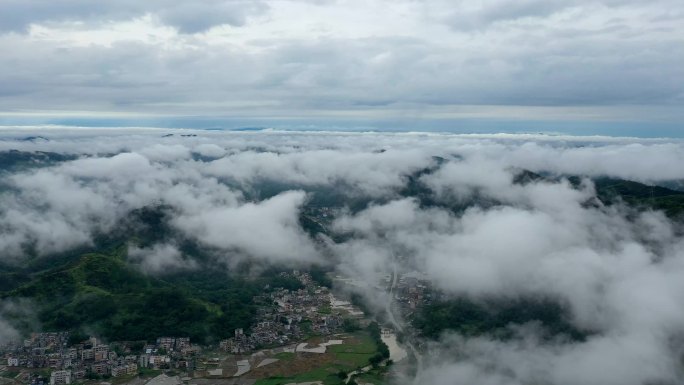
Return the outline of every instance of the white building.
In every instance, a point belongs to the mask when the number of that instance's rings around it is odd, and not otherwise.
[[[154,368],[160,368],[162,365],[170,363],[170,357],[165,355],[151,355],[149,359],[149,365]]]
[[[93,350],[91,349],[83,349],[81,353],[81,358],[83,361],[90,360],[94,359],[95,355]]]
[[[148,355],[141,355],[139,358],[138,365],[141,367],[145,368],[149,367],[150,361],[150,356]]]
[[[50,381],[50,385],[63,385],[70,384],[71,382],[71,371],[69,370],[59,370],[57,371],[53,371],[51,374]]]
[[[137,364],[133,363],[131,364],[123,365],[114,367],[111,369],[111,373],[112,377],[117,377],[123,375],[131,374],[135,374],[136,373],[138,368]]]
[[[121,366],[112,367],[111,371],[111,375],[112,377],[116,377],[127,374],[127,366],[125,365]]]
[[[167,337],[161,337],[157,339],[157,345],[167,350],[168,351],[173,349],[175,345],[175,338]]]
[[[12,367],[16,367],[19,366],[19,358],[14,357],[10,357],[9,359],[8,357],[8,366]]]

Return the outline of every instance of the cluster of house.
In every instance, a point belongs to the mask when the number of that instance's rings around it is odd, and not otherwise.
[[[190,358],[199,352],[199,347],[191,344],[189,338],[159,338],[155,344],[145,345],[142,354],[131,354],[130,342],[119,343],[121,355],[114,351],[109,345],[101,343],[97,338],[92,337],[85,341],[70,345],[68,332],[35,333],[21,345],[10,346],[6,350],[7,367],[13,368],[51,368],[50,385],[68,384],[87,377],[104,376],[118,377],[124,375],[137,373],[139,367],[160,369],[172,366],[187,368]],[[26,382],[41,383],[40,378],[29,370],[18,375]]]
[[[161,337],[151,345],[143,341],[106,344],[93,337],[71,345],[69,332],[35,333],[28,339],[2,347],[0,349],[9,369],[18,372],[16,379],[26,383],[44,385],[48,380],[40,377],[35,369],[47,369],[51,370],[50,385],[68,384],[87,378],[115,377],[138,373],[140,368],[163,369],[171,368],[182,369],[195,369],[195,359],[201,351],[200,346],[191,344],[188,337]],[[328,335],[340,331],[343,326],[342,314],[332,304],[334,298],[328,288],[318,285],[309,274],[295,270],[289,273],[282,273],[283,277],[296,279],[302,283],[303,289],[291,290],[280,288],[254,297],[255,302],[264,304],[257,309],[257,320],[247,333],[242,329],[235,330],[234,337],[220,342],[220,349],[235,354],[250,353],[261,347],[286,345],[301,340],[310,335]]]
[[[141,355],[139,356],[138,363],[141,367],[156,369],[163,369],[170,368],[185,369],[192,368],[194,359],[201,351],[200,345],[191,344],[189,337],[162,337],[157,339],[156,344],[150,344],[145,346]]]
[[[433,294],[430,288],[429,281],[407,274],[401,277],[397,285],[396,295],[396,299],[400,307],[402,312],[405,316],[409,316],[421,307],[431,303]]]
[[[295,270],[290,273],[280,273],[285,277],[297,278],[305,287],[294,292],[287,289],[277,289],[268,294],[255,297],[255,301],[266,304],[258,309],[257,316],[257,321],[252,327],[249,334],[245,333],[243,329],[236,329],[234,337],[220,342],[220,349],[235,354],[249,353],[260,347],[269,346],[280,346],[300,339],[309,333],[323,335],[331,334],[339,330],[342,326],[342,318],[340,314],[332,311],[331,306],[331,294],[328,289],[315,283],[309,274]]]

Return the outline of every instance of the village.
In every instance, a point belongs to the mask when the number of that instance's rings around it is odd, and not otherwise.
[[[276,363],[285,355],[292,354],[313,356],[327,353],[332,347],[359,341],[357,337],[350,337],[354,331],[367,327],[370,321],[358,307],[335,297],[329,288],[316,283],[308,272],[293,271],[280,273],[283,278],[296,279],[303,286],[296,290],[273,288],[255,297],[253,301],[262,304],[257,310],[255,322],[249,330],[235,329],[233,337],[219,341],[217,345],[201,346],[187,337],[160,337],[153,341],[117,342],[105,343],[94,336],[78,342],[69,332],[35,333],[23,341],[0,347],[3,358],[0,368],[0,378],[10,379],[14,384],[51,385],[63,385],[77,383],[110,383],[118,378],[125,382],[154,375],[159,385],[180,385],[194,379],[235,380],[226,384],[251,384],[256,380],[248,376],[271,375],[281,370]],[[402,316],[408,318],[419,308],[431,302],[432,294],[428,282],[414,274],[403,274],[396,281],[393,298]],[[389,343],[394,360],[406,358],[406,352],[397,346],[393,332],[389,329],[382,329],[382,341]],[[389,288],[391,278],[385,277],[378,280],[378,289]],[[157,384],[152,380],[146,380],[135,384]],[[374,353],[363,351],[367,359]],[[165,373],[177,374],[167,378]]]
[[[22,383],[59,385],[72,383],[90,379],[96,379],[138,374],[140,368],[159,369],[187,369],[192,360],[201,350],[199,346],[191,344],[188,338],[163,337],[157,339],[155,343],[143,345],[141,354],[133,354],[134,343],[125,342],[106,344],[94,337],[81,342],[69,345],[69,332],[56,332],[52,333],[35,333],[20,345],[5,346],[6,373],[16,373],[13,379]],[[49,377],[42,377],[46,371],[50,372]]]
[[[409,319],[421,308],[432,303],[435,299],[436,294],[431,289],[429,281],[416,272],[412,273],[404,274],[399,278],[396,288],[396,293],[394,299],[398,305],[402,317]]]
[[[138,376],[160,370],[172,370],[187,377],[239,377],[250,371],[249,359],[238,360],[258,351],[272,349],[273,354],[293,352],[321,353],[326,351],[326,346],[341,344],[341,340],[328,338],[343,331],[356,330],[368,323],[362,311],[347,302],[337,300],[327,287],[318,285],[307,272],[294,271],[280,274],[284,277],[297,279],[303,287],[297,290],[277,288],[255,297],[255,301],[264,304],[258,308],[257,317],[250,330],[236,329],[233,337],[220,341],[217,346],[201,346],[191,342],[188,337],[161,337],[151,342],[104,342],[93,336],[83,341],[74,341],[74,336],[67,332],[35,333],[23,341],[0,347],[5,365],[0,365],[0,377],[13,379],[14,383],[41,385],[60,385]],[[234,370],[220,370],[216,359],[205,356],[202,352],[218,352],[235,356]],[[309,346],[301,342],[316,336],[328,341],[318,346]]]
[[[249,353],[260,347],[277,346],[284,345],[301,339],[307,335],[329,335],[341,329],[343,325],[343,320],[340,311],[333,312],[331,305],[332,295],[327,287],[317,285],[308,273],[302,273],[296,270],[291,273],[282,273],[281,276],[296,278],[303,284],[304,288],[294,291],[281,288],[255,299],[273,305],[263,306],[258,309],[257,321],[253,326],[250,334],[245,334],[242,329],[236,329],[234,337],[220,342],[220,349],[235,354]]]

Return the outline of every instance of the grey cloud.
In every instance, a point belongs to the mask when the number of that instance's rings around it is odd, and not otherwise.
[[[18,323],[29,328],[38,328],[39,324],[36,314],[34,310],[35,308],[31,302],[25,299],[19,298],[13,299],[4,299],[0,300],[0,346],[7,344],[13,344],[20,343],[22,335],[17,328]]]
[[[648,182],[660,179],[682,179],[682,174],[677,171],[677,167],[671,166],[684,160],[684,151],[678,143],[667,143],[652,145],[645,145],[637,143],[625,146],[608,146],[599,148],[590,146],[571,148],[562,148],[554,150],[538,148],[535,143],[528,143],[519,148],[513,149],[509,162],[519,167],[528,169],[553,171],[563,174],[581,174],[594,176],[609,175],[623,178]]]
[[[607,0],[595,1],[573,0],[569,1],[557,0],[523,0],[519,1],[507,0],[488,0],[477,3],[470,3],[466,1],[441,1],[424,1],[426,10],[442,13],[441,20],[456,30],[484,32],[498,23],[513,23],[523,21],[540,23],[548,20],[549,17],[565,12],[572,13],[581,13],[585,11],[592,13],[630,9],[655,11],[662,15],[671,14],[673,10],[680,9],[680,5],[677,1],[669,0],[658,0],[645,4],[639,1],[629,0]],[[617,18],[602,20],[606,23],[617,22]]]
[[[241,206],[233,208],[213,208],[209,211],[182,215],[175,219],[175,225],[186,232],[195,236],[205,244],[223,249],[234,250],[258,259],[263,259],[276,262],[283,261],[303,261],[314,262],[317,258],[317,252],[305,233],[301,230],[298,220],[298,212],[305,199],[305,193],[298,191],[293,191],[278,195],[267,200],[257,203],[246,203]]]
[[[341,231],[354,231],[355,237],[338,250],[345,255],[359,249],[375,257],[373,265],[356,267],[357,260],[351,259],[348,268],[362,270],[397,263],[424,271],[432,283],[445,291],[474,298],[534,296],[549,296],[569,305],[573,324],[595,332],[584,342],[546,342],[524,335],[508,342],[483,339],[448,339],[439,346],[459,346],[458,351],[440,354],[448,361],[440,363],[439,347],[435,347],[435,361],[422,371],[414,383],[460,383],[523,384],[536,382],[558,384],[610,384],[679,383],[682,379],[680,357],[683,346],[679,324],[684,314],[676,304],[684,298],[679,277],[684,273],[683,253],[676,249],[683,240],[673,232],[675,225],[658,213],[645,212],[630,221],[622,210],[587,207],[581,204],[594,193],[590,185],[579,191],[564,183],[533,183],[522,186],[512,185],[512,179],[496,175],[506,173],[507,165],[498,161],[499,173],[492,164],[481,166],[475,160],[465,169],[445,167],[430,178],[459,191],[460,197],[487,196],[506,202],[506,206],[487,209],[470,209],[460,216],[419,207],[413,200],[394,201],[338,220],[337,225]],[[651,238],[651,242],[663,242],[664,249],[658,252],[648,248],[641,241],[642,233]],[[627,363],[640,366],[634,371],[616,370]],[[615,368],[615,372],[606,371],[607,366]]]
[[[302,193],[296,192],[282,194],[260,203],[245,202],[240,192],[230,188],[198,169],[204,163],[188,160],[189,149],[181,145],[154,145],[142,147],[138,152],[123,153],[109,157],[86,157],[41,170],[16,173],[10,178],[10,185],[14,191],[6,196],[0,215],[3,219],[3,236],[0,240],[8,256],[19,255],[30,245],[40,255],[67,250],[74,247],[90,243],[95,234],[111,230],[132,210],[161,203],[171,205],[177,216],[173,223],[177,229],[211,247],[236,251],[241,255],[270,260],[316,260],[316,249],[298,225],[298,211],[306,196]],[[146,252],[133,248],[131,254],[134,259],[139,259],[144,270],[154,273],[164,266],[179,265],[182,258],[169,247],[159,246]]]
[[[608,225],[629,226],[616,218],[606,218],[607,227],[593,225],[585,231],[593,233],[593,238],[577,225],[555,222],[542,213],[513,209],[470,212],[460,218],[448,221],[438,218],[432,223],[433,214],[413,208],[414,214],[407,217],[396,213],[401,207],[392,205],[390,219],[378,213],[369,221],[391,221],[391,226],[381,226],[382,239],[364,243],[357,239],[350,242],[354,247],[340,250],[351,254],[358,249],[366,251],[361,258],[370,254],[369,250],[378,250],[374,255],[383,256],[382,249],[401,251],[400,260],[423,260],[422,267],[433,284],[448,291],[478,297],[500,296],[513,298],[529,295],[551,296],[569,304],[575,325],[599,332],[580,343],[529,342],[525,339],[509,341],[467,340],[458,352],[446,353],[428,349],[427,362],[434,353],[435,361],[424,369],[414,383],[524,383],[537,382],[559,384],[640,384],[658,381],[675,384],[682,379],[677,358],[683,345],[676,340],[681,330],[678,325],[684,314],[676,304],[682,300],[679,278],[683,272],[681,251],[667,255],[664,263],[654,263],[655,257],[633,241],[626,241],[627,229],[620,229],[611,242]],[[398,260],[386,252],[384,258],[375,258],[375,268]],[[616,370],[628,361],[639,367],[636,371]],[[352,257],[349,268],[364,270],[369,266],[360,264]],[[446,340],[441,347],[456,346],[453,340]],[[362,226],[356,236],[361,237],[368,228]],[[615,372],[605,371],[606,366],[616,368]],[[601,219],[584,212],[593,221]]]
[[[458,336],[447,336],[441,345],[434,347],[436,364],[422,374],[416,383],[446,384],[460,383],[497,384],[524,384],[537,382],[564,385],[577,384],[588,385],[611,384],[636,384],[655,383],[674,384],[680,382],[681,377],[676,375],[679,365],[676,361],[676,351],[671,351],[664,341],[655,342],[644,336],[632,336],[628,340],[612,336],[599,337],[586,344],[571,344],[565,345],[540,341],[531,328],[519,331],[517,339],[513,342],[505,342],[483,338],[468,339]],[[444,356],[460,356],[459,362],[446,362],[438,356],[439,352]]]
[[[226,153],[225,149],[217,145],[209,143],[201,144],[195,147],[194,151],[203,156],[217,158],[223,157]]]
[[[204,31],[216,25],[227,24],[238,26],[243,25],[249,16],[262,13],[268,9],[266,3],[261,1],[223,0],[167,2],[154,0],[140,1],[99,1],[95,2],[84,0],[54,1],[45,0],[8,0],[3,2],[0,17],[0,30],[21,31],[26,29],[31,23],[43,23],[69,21],[99,21],[124,20],[143,16],[148,13],[158,16],[162,22],[177,28],[181,33],[194,33]]]
[[[19,337],[19,333],[11,326],[9,322],[6,321],[0,317],[0,346],[10,342],[14,342],[18,341]]]
[[[198,267],[197,263],[193,260],[184,258],[181,252],[175,245],[169,244],[157,244],[148,248],[141,248],[134,246],[129,246],[128,252],[128,256],[134,263],[138,264],[141,270],[146,273],[156,275],[165,274],[181,270],[192,270]]]
[[[494,1],[486,1],[474,6],[468,6],[466,2],[457,3],[452,6],[453,11],[449,13],[446,20],[452,28],[459,30],[485,29],[494,23],[508,21],[513,21],[524,18],[538,18],[547,17],[556,13],[577,5],[579,1],[533,0],[514,1],[504,0],[496,0]]]
[[[164,23],[177,27],[181,33],[195,33],[204,31],[214,26],[224,24],[228,24],[234,26],[241,26],[245,24],[249,16],[265,12],[268,8],[265,2],[259,1],[216,1],[212,4],[206,4],[195,2],[178,3],[159,12],[159,16]]]
[[[246,42],[229,40],[217,44],[197,38],[171,37],[168,44],[121,41],[109,45],[71,45],[14,34],[0,35],[0,47],[6,58],[0,64],[0,82],[5,85],[0,96],[0,109],[7,111],[47,110],[60,111],[106,111],[153,114],[228,115],[269,118],[288,117],[337,119],[348,114],[360,121],[372,118],[430,117],[439,107],[452,114],[458,112],[453,106],[473,105],[506,106],[600,106],[612,111],[605,116],[566,116],[573,119],[600,120],[680,120],[684,72],[680,63],[684,61],[680,28],[683,12],[680,2],[662,2],[648,6],[636,3],[616,4],[635,13],[644,9],[644,17],[614,16],[612,7],[576,2],[579,11],[571,17],[534,26],[510,25],[465,38],[454,35],[440,40],[416,34],[355,38],[321,36],[315,39],[270,37]],[[238,7],[253,8],[240,2],[201,4],[182,2],[159,11],[173,22],[186,25],[184,30],[196,30]],[[503,13],[526,14],[528,8],[551,11],[566,2],[504,2],[483,4],[487,18],[504,19]],[[477,20],[465,6],[435,3],[435,14],[454,8],[466,20]],[[634,106],[660,106],[668,113],[634,113]],[[582,26],[581,20],[600,20],[600,26]],[[18,10],[6,18],[20,20],[26,12]],[[11,2],[9,7],[30,7],[31,2]],[[107,14],[106,10],[92,10],[92,14]],[[63,2],[44,2],[53,8]]]
[[[335,185],[339,183],[350,186],[353,190],[372,195],[383,195],[389,193],[391,189],[401,187],[405,181],[403,176],[419,169],[428,162],[429,157],[423,151],[388,151],[381,153],[374,153],[354,151],[313,150],[309,151],[280,154],[270,152],[262,153],[247,151],[221,158],[208,165],[207,174],[219,177],[227,177],[247,185],[262,179],[309,185]]]

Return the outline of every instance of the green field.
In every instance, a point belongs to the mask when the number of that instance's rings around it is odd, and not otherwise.
[[[368,332],[364,331],[347,335],[344,344],[329,346],[326,354],[332,355],[333,361],[322,366],[314,368],[303,373],[288,377],[274,377],[258,380],[255,385],[279,385],[290,383],[321,381],[326,385],[336,385],[343,384],[344,380],[337,375],[341,371],[347,373],[362,367],[369,365],[369,359],[377,353],[377,346]],[[292,353],[281,353],[275,356],[282,359],[291,360],[298,359],[296,355]]]
[[[284,361],[291,361],[295,359],[297,354],[288,352],[283,352],[275,355],[274,358]]]
[[[357,382],[370,383],[377,385],[381,385],[386,383],[385,379],[386,368],[380,368],[385,370],[377,370],[369,371],[368,373],[364,373],[354,376],[354,380]]]
[[[13,378],[17,376],[18,374],[18,372],[10,371],[2,371],[4,372],[0,372],[0,377],[7,378]]]

